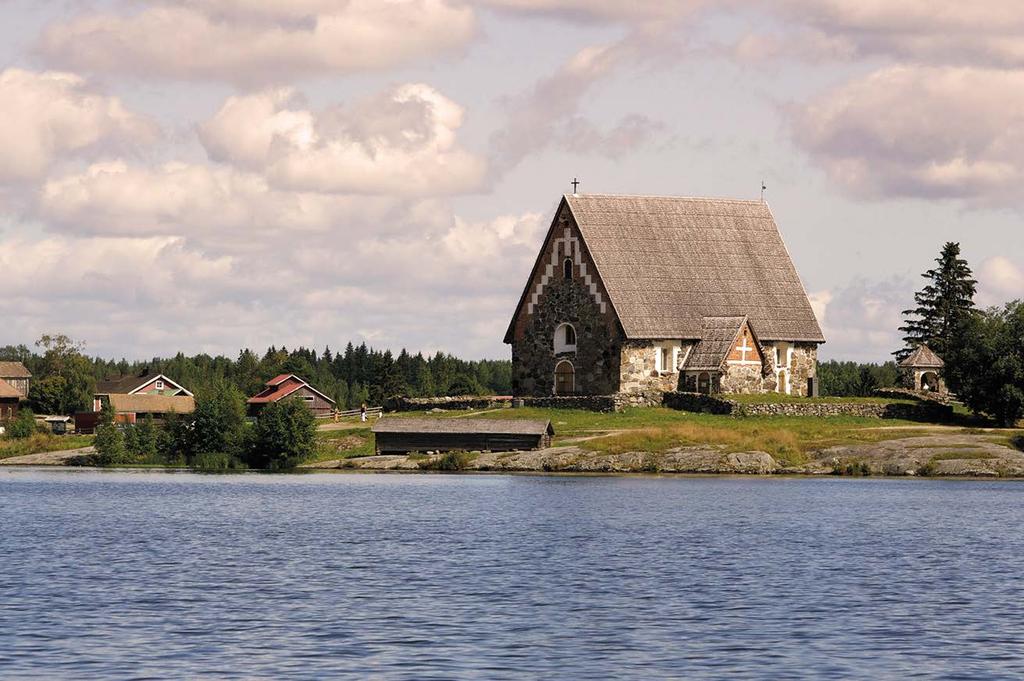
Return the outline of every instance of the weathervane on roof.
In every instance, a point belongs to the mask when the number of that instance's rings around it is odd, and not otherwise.
[[[571,183],[573,186],[573,195],[577,194],[577,190],[578,186],[580,183],[577,178],[574,177],[573,181]]]
[[[762,180],[761,187],[761,202],[764,203],[764,195],[767,188],[764,180]]]

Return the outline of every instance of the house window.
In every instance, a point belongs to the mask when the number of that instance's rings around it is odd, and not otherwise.
[[[571,324],[563,323],[556,327],[554,338],[554,353],[571,352],[576,352],[577,340],[575,328]]]
[[[575,373],[573,364],[567,360],[563,360],[557,364],[555,369],[554,384],[554,391],[556,395],[570,395],[574,393],[575,389]]]
[[[563,264],[563,275],[565,280],[571,280],[573,277],[573,264],[571,258],[565,258]]]
[[[155,386],[156,390],[161,391],[164,389],[164,382],[161,380],[157,380],[155,384]]]

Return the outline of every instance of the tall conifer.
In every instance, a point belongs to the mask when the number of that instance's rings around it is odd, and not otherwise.
[[[921,274],[929,283],[915,294],[916,307],[903,312],[905,323],[899,329],[904,335],[904,348],[893,353],[900,362],[919,344],[926,344],[941,357],[950,349],[954,332],[963,319],[975,309],[973,300],[977,283],[967,262],[960,257],[959,243],[947,242],[936,260],[937,266]]]

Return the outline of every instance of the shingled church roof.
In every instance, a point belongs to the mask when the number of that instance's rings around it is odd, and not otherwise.
[[[798,275],[768,206],[758,201],[694,198],[603,195],[573,195],[565,197],[627,338],[702,338],[705,317],[748,317],[762,339],[817,342],[825,340]]]

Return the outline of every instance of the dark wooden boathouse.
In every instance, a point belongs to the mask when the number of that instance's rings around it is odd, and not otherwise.
[[[372,428],[375,435],[375,450],[377,454],[390,454],[414,452],[473,451],[498,451],[531,450],[549,446],[554,432],[550,421],[514,419],[507,420],[454,418],[449,419],[385,418],[377,421]]]

